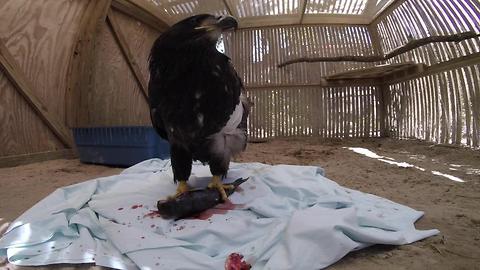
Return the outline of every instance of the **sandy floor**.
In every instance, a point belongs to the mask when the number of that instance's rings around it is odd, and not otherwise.
[[[376,246],[348,255],[328,269],[480,269],[480,152],[463,149],[432,145],[415,141],[397,141],[386,139],[379,139],[336,141],[323,141],[312,139],[289,139],[249,145],[248,150],[235,161],[248,162],[253,161],[274,164],[318,165],[324,168],[328,177],[344,186],[381,196],[425,212],[425,216],[416,223],[418,229],[436,228],[442,231],[440,235],[407,246]],[[0,225],[12,220],[56,188],[89,179],[118,173],[122,169],[81,164],[76,160],[56,160],[12,168],[0,169],[0,219]],[[367,149],[382,157],[373,158],[351,151],[348,147],[357,147]],[[391,162],[404,163],[407,168],[397,166]],[[0,262],[0,268],[15,268]],[[435,175],[440,173],[448,174],[452,176]]]

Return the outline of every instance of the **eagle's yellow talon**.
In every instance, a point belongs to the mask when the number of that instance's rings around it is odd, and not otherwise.
[[[234,186],[230,184],[223,184],[220,176],[214,176],[213,175],[212,180],[208,185],[208,188],[216,188],[220,193],[223,201],[227,200],[227,196],[228,197],[225,191],[225,189],[234,189]]]
[[[186,181],[184,180],[180,180],[178,184],[177,189],[175,194],[168,197],[168,199],[173,199],[179,196],[184,193],[185,193],[189,191],[189,186],[188,186]]]

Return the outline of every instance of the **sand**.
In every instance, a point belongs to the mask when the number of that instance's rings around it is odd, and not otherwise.
[[[467,149],[434,145],[418,141],[400,141],[388,139],[321,140],[310,138],[301,138],[249,144],[247,151],[234,160],[240,162],[261,162],[271,164],[285,164],[314,165],[323,167],[328,177],[341,185],[387,198],[425,212],[425,216],[416,223],[417,228],[422,229],[438,228],[441,234],[406,246],[376,246],[352,253],[327,269],[373,269],[480,269],[480,152]],[[95,178],[119,173],[123,169],[83,164],[76,160],[54,160],[10,168],[0,168],[0,225],[14,219],[37,202],[59,187]],[[372,158],[352,151],[350,147],[367,149],[382,157]],[[42,267],[43,269],[60,268],[86,268],[95,269],[101,267],[60,265],[55,267]],[[0,268],[19,268],[1,261]],[[402,167],[386,162],[407,162]],[[438,173],[451,175],[446,177]]]

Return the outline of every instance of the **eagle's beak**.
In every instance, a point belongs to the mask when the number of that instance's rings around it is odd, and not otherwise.
[[[235,30],[238,28],[238,24],[236,19],[234,17],[230,16],[226,15],[228,16],[221,16],[218,20],[216,24],[216,26],[222,30],[223,31],[231,30],[231,29]]]
[[[204,30],[208,32],[216,30],[225,31],[231,30],[232,29],[236,30],[238,28],[238,24],[235,18],[231,16],[225,15],[227,16],[223,16],[219,17],[216,23],[207,25],[200,26],[195,28],[197,30]]]

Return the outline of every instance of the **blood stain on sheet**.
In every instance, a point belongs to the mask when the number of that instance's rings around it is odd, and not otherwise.
[[[145,237],[143,236],[141,236],[141,239],[145,239]]]
[[[130,208],[132,209],[135,209],[143,207],[143,205],[141,204],[139,205],[134,205]]]
[[[245,262],[243,259],[244,256],[240,254],[236,253],[231,253],[227,258],[224,265],[225,269],[226,270],[246,270],[251,269],[251,265]]]
[[[156,226],[153,224],[149,227],[154,228]]]
[[[117,209],[120,211],[124,209],[123,207],[122,207]]]
[[[238,209],[243,207],[245,205],[241,204],[234,204],[229,200],[227,199],[224,203],[216,205],[215,207],[207,210],[193,217],[195,219],[206,220],[210,221],[210,218],[215,214],[219,214],[223,215],[227,213],[230,210]]]
[[[236,191],[243,195],[244,193],[244,189],[239,186],[237,186],[235,190]]]
[[[151,210],[151,211],[143,216],[143,218],[150,217],[152,219],[156,217],[160,217],[160,213],[157,211],[155,211]]]

